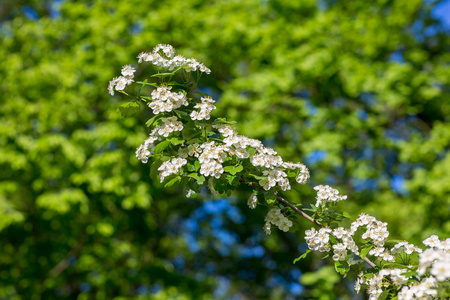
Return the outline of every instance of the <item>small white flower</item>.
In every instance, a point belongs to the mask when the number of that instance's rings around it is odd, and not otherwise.
[[[257,205],[257,197],[255,193],[252,193],[249,198],[247,204],[248,202],[248,206],[252,209],[255,209]]]
[[[134,72],[136,71],[135,68],[134,68],[130,65],[125,65],[124,67],[123,65],[121,72],[123,76],[134,76]]]

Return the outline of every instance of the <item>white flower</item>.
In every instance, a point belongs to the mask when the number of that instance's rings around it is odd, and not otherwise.
[[[147,163],[148,161],[148,159],[151,154],[152,153],[148,150],[148,146],[147,144],[143,144],[138,147],[136,151],[136,157],[143,163]]]
[[[272,208],[268,213],[265,218],[266,224],[265,222],[264,229],[268,235],[269,233],[270,235],[270,224],[272,224],[276,226],[281,230],[285,232],[289,231],[289,229],[292,225],[293,223],[281,213],[280,209]]]
[[[347,196],[340,196],[338,190],[337,190],[327,185],[320,185],[313,188],[317,191],[317,198],[316,196],[317,201],[315,206],[324,205],[328,202],[336,202],[347,199]]]
[[[307,167],[302,164],[298,164],[298,168],[300,169],[300,172],[296,179],[297,182],[301,184],[305,184],[310,177],[309,170]]]
[[[252,209],[255,209],[257,205],[257,197],[255,193],[252,193],[249,198],[247,204],[248,202],[248,206]]]
[[[193,194],[196,194],[194,193],[196,192],[191,189],[189,189],[186,195],[187,198],[191,198]]]
[[[136,71],[135,68],[134,68],[130,65],[125,65],[124,67],[123,65],[121,72],[123,76],[130,76],[130,77],[134,76],[134,72]]]
[[[204,120],[202,119],[209,120],[210,118],[210,113],[213,109],[217,108],[212,104],[215,102],[212,98],[208,97],[202,97],[201,100],[203,102],[195,104],[194,108],[198,108],[201,110],[197,111],[193,111],[190,115],[192,120]]]
[[[166,177],[170,175],[178,173],[179,169],[187,163],[187,160],[182,158],[174,158],[170,161],[164,161],[158,169],[160,172],[160,179],[162,183]]]
[[[263,229],[267,235],[270,235],[271,233],[271,226],[270,222],[265,222],[264,227],[263,225]]]
[[[440,242],[439,237],[437,235],[433,235],[423,241],[423,244],[430,247],[436,247]]]
[[[212,71],[201,63],[194,59],[187,59],[180,55],[175,55],[175,49],[171,45],[165,44],[159,44],[149,53],[142,52],[137,56],[139,64],[144,61],[150,62],[154,65],[172,70],[178,67],[184,66],[184,68],[187,72],[194,71],[199,71],[208,74]]]
[[[340,239],[341,238],[348,233],[346,231],[343,227],[338,227],[340,228],[336,228],[333,233],[335,237]]]

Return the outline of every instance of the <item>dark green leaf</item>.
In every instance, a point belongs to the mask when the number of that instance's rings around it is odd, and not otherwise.
[[[233,180],[238,176],[234,175],[227,174],[226,178],[229,184],[232,184]]]
[[[125,117],[129,117],[136,113],[140,112],[140,106],[138,102],[132,101],[133,102],[128,102],[124,104],[120,105],[120,106],[118,109],[122,116]]]
[[[166,140],[159,143],[159,144],[155,146],[154,151],[155,154],[159,153],[163,151],[169,147],[170,143],[171,145],[170,141]]]
[[[179,114],[185,116],[190,114],[186,112],[181,110],[174,110],[175,112]]]
[[[164,116],[159,115],[155,115],[146,122],[145,125],[148,127],[152,126],[156,121],[163,117]]]
[[[191,172],[192,172],[196,171],[194,165],[192,163],[188,162],[186,166],[187,166],[187,170]]]
[[[176,183],[176,182],[180,181],[181,177],[182,176],[176,176],[176,177],[167,182],[164,187],[170,187]]]

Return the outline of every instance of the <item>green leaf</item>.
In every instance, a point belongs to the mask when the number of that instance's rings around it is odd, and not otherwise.
[[[385,264],[384,263],[383,267],[388,268],[406,268],[406,265],[405,265],[398,263],[394,262],[390,262]]]
[[[316,212],[318,208],[319,207],[314,206],[316,205],[310,204],[310,208],[311,206],[310,210],[309,208],[304,208],[303,210],[307,211]]]
[[[292,171],[288,171],[287,176],[291,178],[294,177],[298,176],[297,175],[297,173]]]
[[[166,85],[175,86],[181,86],[185,87],[187,85],[180,83],[179,83],[175,81],[171,81],[171,82],[166,83]],[[175,73],[174,71],[173,73]]]
[[[343,275],[349,271],[350,270],[350,266],[348,265],[346,261],[335,261],[335,267],[336,271],[342,275]]]
[[[166,183],[164,187],[170,187],[176,183],[177,182],[181,180],[181,176],[176,176],[176,177],[172,179],[168,182]]]
[[[249,146],[247,147],[247,151],[251,157],[252,156],[256,153],[257,150],[255,148]]]
[[[374,247],[374,245],[370,245],[370,246],[361,250],[360,255],[361,258],[364,259],[372,248]]]
[[[226,124],[233,125],[237,123],[236,121],[227,121],[226,118],[219,118],[215,119],[213,123],[221,123]],[[205,94],[203,94],[207,96],[209,95]]]
[[[175,73],[157,73],[159,74],[155,74],[150,77],[155,77],[162,78],[175,75]]]
[[[145,125],[148,127],[152,126],[155,122],[163,117],[164,116],[159,115],[155,115],[146,122]]]
[[[265,180],[268,178],[265,176],[260,176],[253,174],[248,174],[248,175],[253,177],[258,180]]]
[[[384,290],[378,298],[378,300],[386,300],[389,294],[389,290],[385,290],[385,292]]]
[[[190,114],[186,112],[181,110],[174,110],[175,112],[181,115],[184,115],[185,116]]]
[[[417,271],[409,271],[407,272],[400,274],[404,276],[406,277],[410,277],[419,275],[418,274]]]
[[[156,88],[158,88],[158,84],[154,83],[149,83],[148,84],[147,79],[144,81],[138,81],[135,83],[139,84],[152,86]]]
[[[206,133],[208,137],[210,136],[217,135],[219,134],[213,131],[207,131],[207,133]]]
[[[388,240],[384,243],[388,244],[395,243],[404,242],[404,240]]]
[[[187,166],[187,170],[191,172],[192,172],[196,171],[194,165],[192,163],[188,162],[186,166]]]
[[[311,251],[310,249],[307,249],[305,253],[298,257],[299,258],[294,259],[293,264],[294,264],[300,260],[306,258],[307,256]]]
[[[155,154],[160,153],[166,149],[171,144],[170,141],[166,140],[159,143],[159,144],[155,146],[154,151]]]
[[[196,180],[199,185],[203,184],[205,180],[205,177],[203,175],[199,175],[196,173],[192,173],[188,174],[188,177],[190,177]]]
[[[147,79],[145,79],[143,83],[142,84],[142,85],[137,92],[139,95],[142,89],[145,85],[147,83]]]
[[[140,106],[138,102],[132,101],[133,102],[128,102],[124,104],[120,105],[120,106],[118,109],[122,116],[125,117],[129,117],[136,113],[140,112]]]
[[[342,213],[344,217],[348,219],[352,219],[352,217],[346,212],[344,212]]]
[[[200,166],[201,166],[199,161],[197,159],[194,163],[195,169],[197,172],[200,168]]]
[[[234,175],[239,172],[243,170],[243,166],[241,165],[237,165],[239,166],[228,166],[224,167],[224,171],[229,173],[233,175]]]
[[[169,139],[170,143],[172,143],[174,145],[179,145],[184,143],[185,141],[186,140],[176,138],[176,137]]]
[[[272,192],[266,192],[264,195],[264,197],[266,201],[269,205],[272,204],[274,204],[276,201],[276,195]]]
[[[234,175],[227,174],[226,178],[230,185],[231,183],[232,185],[233,180],[238,176]]]

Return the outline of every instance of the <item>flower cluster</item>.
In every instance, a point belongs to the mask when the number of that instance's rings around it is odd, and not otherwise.
[[[163,125],[159,127],[154,128],[148,137],[143,144],[138,147],[136,151],[136,157],[143,163],[147,163],[149,158],[153,153],[155,146],[156,141],[161,139],[160,136],[167,137],[171,133],[175,131],[181,131],[183,128],[182,122],[178,121],[177,117],[173,116],[174,117],[162,118]]]
[[[114,90],[124,90],[125,86],[130,84],[134,82],[134,74],[136,70],[130,65],[125,65],[124,67],[123,65],[121,72],[122,76],[117,77],[110,81],[108,87],[108,91],[110,95],[114,95]]]
[[[175,50],[171,45],[159,44],[150,53],[142,52],[137,56],[139,63],[146,62],[150,62],[155,65],[160,67],[167,68],[171,71],[179,67],[183,67],[187,72],[194,71],[199,71],[210,75],[211,70],[204,65],[193,58],[187,59],[181,55],[175,55]]]
[[[165,177],[169,176],[170,175],[178,173],[178,172],[182,166],[186,165],[187,161],[186,159],[182,158],[174,158],[170,161],[164,161],[158,169],[158,171],[161,171],[160,176],[161,182],[163,182]]]
[[[449,238],[441,242],[435,234],[422,242],[426,245],[430,247],[420,254],[419,257],[418,273],[421,275],[425,274],[428,268],[431,267],[429,272],[433,276],[439,281],[444,281],[450,278],[450,238]]]
[[[162,112],[169,112],[182,106],[182,105],[187,106],[188,102],[184,93],[182,92],[171,92],[172,87],[163,85],[152,91],[151,95],[152,99],[148,106],[153,110],[153,114],[158,114]]]
[[[371,278],[365,278],[361,277],[356,280],[355,285],[355,291],[359,293],[361,285],[362,283],[368,286],[367,292],[370,300],[374,300],[378,299],[383,292],[382,287],[389,285],[385,279],[385,277],[389,276],[390,280],[395,285],[399,287],[408,282],[408,277],[401,275],[407,271],[406,269],[393,268],[395,269],[383,269],[381,270]]]
[[[320,205],[324,205],[328,202],[336,202],[347,199],[346,195],[343,196],[339,195],[339,191],[327,185],[320,185],[313,188],[317,191],[316,204],[314,204],[318,207]]]
[[[215,142],[206,142],[200,145],[201,153],[198,158],[201,165],[200,174],[207,176],[212,176],[216,178],[220,178],[224,171],[222,164],[227,156],[225,152],[227,149],[227,147],[223,145],[216,146]]]
[[[398,294],[398,300],[424,299],[427,300],[435,299],[438,293],[436,289],[438,283],[436,279],[432,277],[429,277],[419,282],[414,282],[408,285],[409,286],[404,286]]]
[[[342,243],[337,243],[337,244],[332,246],[334,250],[333,260],[338,261],[343,261],[345,260],[348,253],[347,254],[347,250],[346,245],[345,245]]]
[[[390,250],[392,254],[395,254],[400,253],[403,251],[407,254],[411,254],[414,252],[422,253],[422,249],[421,249],[418,247],[405,241],[401,241],[403,242],[399,242]]]
[[[292,221],[291,221],[281,213],[281,210],[276,208],[272,208],[268,213],[265,218],[265,222],[264,229],[267,235],[271,233],[271,224],[272,224],[276,226],[281,230],[285,232],[289,231],[289,229],[292,225]]]
[[[136,157],[143,163],[147,163],[149,158],[152,154],[152,152],[154,148],[155,147],[153,143],[149,143],[145,142],[145,143],[139,146],[136,151]]]
[[[212,98],[208,97],[202,97],[201,99],[201,103],[198,103],[193,107],[201,109],[198,111],[193,111],[190,115],[191,119],[194,120],[209,120],[210,118],[210,113],[213,109],[217,108],[212,104],[215,102]]]
[[[163,118],[162,121],[163,121],[163,125],[156,129],[159,136],[168,137],[169,134],[175,131],[181,131],[183,128],[183,124],[180,120],[179,122],[177,116],[173,116],[171,117]]]
[[[387,230],[387,223],[378,221],[375,217],[362,213],[351,225],[350,232],[354,233],[359,227],[364,226],[366,227],[366,230],[362,237],[364,239],[370,238],[375,246],[382,247],[390,234]]]
[[[263,188],[263,189],[268,190],[278,184],[281,188],[284,191],[289,190],[291,187],[287,178],[286,179],[287,175],[283,170],[277,168],[269,170],[264,170],[262,174],[267,176],[267,178],[260,180],[259,183]]]
[[[317,232],[315,228],[311,228],[310,230],[306,230],[305,233],[305,239],[308,245],[309,249],[318,251],[323,252],[329,252],[330,250],[330,242],[329,242],[332,231],[330,228],[322,228],[318,231]]]
[[[333,230],[329,228],[321,228],[318,232],[313,228],[305,231],[305,239],[310,249],[322,252],[329,252],[331,249],[329,236],[332,235],[337,239],[340,239],[342,242],[337,243],[331,247],[334,249],[333,258],[336,262],[337,260],[342,261],[346,260],[348,254],[347,249],[351,251],[356,255],[359,255],[359,250],[357,246],[352,237],[351,232],[347,230],[342,227],[340,227]],[[347,261],[350,264],[354,264],[358,262],[353,257],[349,257]]]
[[[301,164],[295,164],[298,169],[299,167],[300,171],[300,172],[296,179],[297,182],[301,184],[305,184],[310,177],[309,170],[305,165]]]

